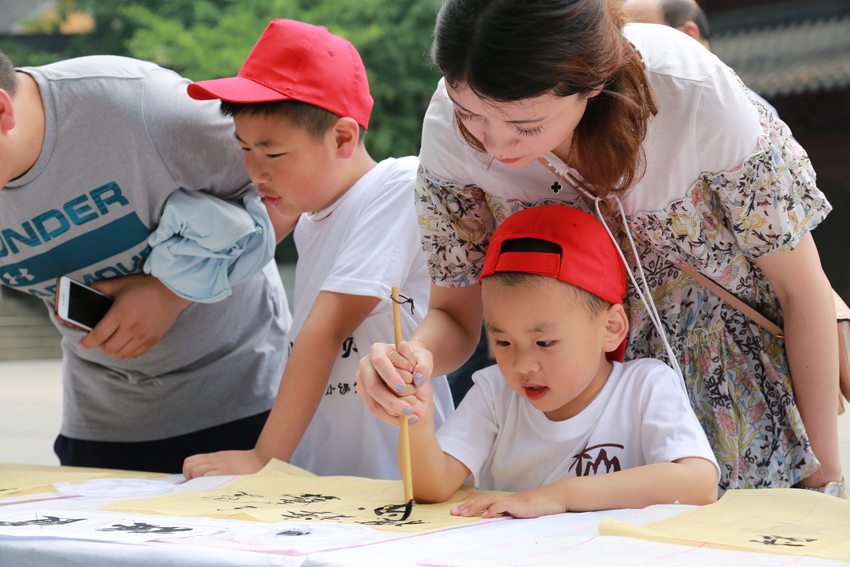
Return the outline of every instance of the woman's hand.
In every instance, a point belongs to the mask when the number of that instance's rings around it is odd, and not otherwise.
[[[356,375],[358,392],[374,415],[382,420],[395,425],[399,425],[399,416],[403,414],[422,419],[427,415],[432,404],[432,392],[429,381],[433,366],[433,357],[421,341],[414,338],[409,341],[401,342],[397,350],[393,345],[377,343],[372,346],[368,355],[360,359],[360,368]]]
[[[478,285],[455,288],[445,288],[432,283],[428,312],[410,339],[399,344],[398,350],[390,344],[377,343],[370,348],[369,354],[361,359],[357,379],[358,392],[374,415],[390,424],[397,424],[402,413],[422,419],[428,415],[431,397],[430,379],[455,370],[467,360],[479,342],[483,312],[480,289]]]

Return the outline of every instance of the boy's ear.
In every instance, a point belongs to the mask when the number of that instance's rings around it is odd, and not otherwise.
[[[617,349],[625,338],[628,332],[628,320],[623,305],[619,304],[612,304],[606,311],[603,316],[605,317],[605,337],[603,349],[607,352],[611,352]]]
[[[353,118],[347,117],[341,117],[332,124],[328,134],[332,137],[334,150],[338,158],[343,159],[348,159],[353,156],[359,143],[359,125]]]
[[[6,133],[15,127],[16,123],[15,110],[11,98],[4,89],[0,89],[0,133]]]

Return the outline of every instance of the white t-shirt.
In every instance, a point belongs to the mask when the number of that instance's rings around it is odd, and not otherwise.
[[[578,416],[562,421],[551,421],[525,398],[514,392],[504,379],[496,365],[473,374],[474,385],[466,395],[456,411],[437,432],[437,437],[444,452],[455,457],[470,469],[479,489],[517,492],[539,487],[567,478],[600,474],[689,457],[701,457],[717,465],[714,455],[674,372],[662,362],[652,359],[641,359],[623,363],[615,363],[610,377],[596,398]]]
[[[407,304],[401,307],[403,336],[409,338],[427,311],[430,282],[420,241],[414,206],[414,182],[418,160],[414,157],[384,160],[359,180],[331,206],[315,213],[302,215],[293,234],[299,257],[296,267],[292,335],[295,341],[320,291],[377,297],[381,302],[342,345],[320,405],[291,459],[291,463],[323,476],[342,475],[396,480],[400,478],[397,457],[398,427],[387,424],[372,415],[356,391],[355,374],[361,359],[373,343],[394,343],[391,286],[399,286],[401,295],[414,299],[414,313]],[[446,377],[432,378],[435,404],[435,421],[439,426],[454,408]]]

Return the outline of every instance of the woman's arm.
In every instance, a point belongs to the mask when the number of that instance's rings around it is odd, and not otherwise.
[[[428,313],[411,338],[420,341],[420,345],[426,345],[433,357],[433,364],[425,375],[429,378],[434,375],[440,376],[454,371],[466,362],[474,351],[480,339],[483,311],[480,286],[476,284],[464,287],[449,288],[432,285]],[[423,371],[417,366],[416,370]]]
[[[794,250],[767,255],[758,259],[757,264],[765,274],[777,296],[783,313],[786,350],[796,403],[808,434],[812,449],[822,467],[803,482],[808,486],[822,486],[828,482],[841,480],[841,465],[838,450],[837,409],[839,392],[838,377],[838,355],[836,333],[836,318],[830,285],[822,269],[814,241],[810,233],[806,233]]]

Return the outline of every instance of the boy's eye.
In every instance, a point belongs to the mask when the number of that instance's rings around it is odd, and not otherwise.
[[[501,340],[498,340],[494,341],[495,345],[501,347],[509,346],[511,344],[507,341]]]
[[[544,347],[544,348],[552,346],[555,342],[556,341],[536,341],[537,346]]]
[[[277,158],[286,154],[282,153],[278,153],[280,154],[266,154],[266,157],[271,158]]]

